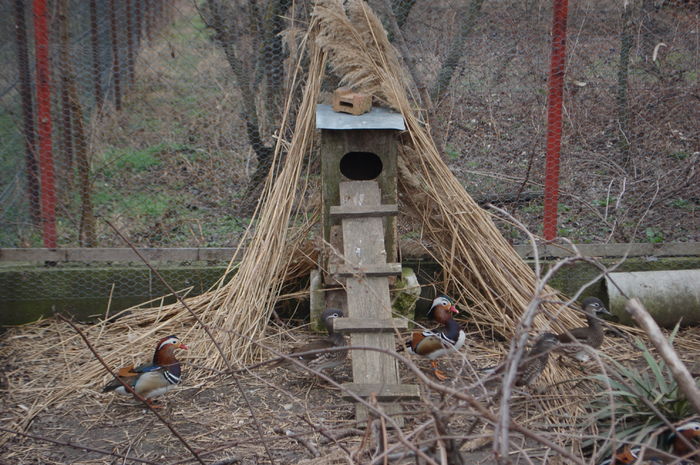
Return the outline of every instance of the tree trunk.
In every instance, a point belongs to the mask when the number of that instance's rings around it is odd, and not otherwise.
[[[431,92],[433,102],[436,102],[442,98],[450,85],[454,72],[458,66],[463,53],[467,37],[471,34],[483,4],[483,0],[471,0],[466,17],[462,23],[460,31],[454,37],[449,47],[447,55],[439,72],[434,86]]]
[[[14,4],[15,10],[15,24],[18,64],[18,71],[20,86],[20,94],[22,103],[23,129],[25,148],[25,167],[27,179],[27,189],[29,210],[33,225],[37,227],[41,226],[41,218],[39,194],[39,176],[36,152],[36,142],[34,110],[32,98],[32,87],[29,60],[27,32],[25,12],[25,2],[21,0],[15,0]]]
[[[60,158],[57,159],[57,197],[60,203],[65,205],[69,201],[72,182],[73,164],[73,136],[71,126],[71,108],[69,92],[69,76],[70,50],[67,13],[68,3],[64,0],[60,0],[58,4],[58,27],[60,66],[59,64],[60,87],[61,117],[57,119],[60,131],[59,148]]]
[[[94,246],[96,242],[95,231],[95,221],[91,197],[92,189],[90,178],[88,157],[82,105],[79,100],[72,64],[68,50],[68,0],[59,0],[58,6],[59,28],[59,35],[61,39],[62,55],[61,71],[63,90],[65,94],[64,104],[69,105],[62,110],[68,114],[68,123],[64,129],[69,132],[65,134],[66,141],[71,140],[75,142],[73,147],[78,174],[81,204],[80,210],[79,241],[80,245],[86,247]]]
[[[395,16],[398,28],[402,29],[414,5],[416,0],[391,0],[391,9]]]
[[[632,47],[632,9],[630,5],[623,5],[622,20],[622,28],[620,38],[621,42],[617,84],[617,98],[618,132],[619,130],[618,145],[621,156],[621,162],[622,166],[627,166],[630,161],[629,103],[628,99],[629,79],[629,70],[630,54]]]
[[[262,28],[263,42],[263,51],[261,67],[265,68],[267,101],[266,106],[269,124],[274,124],[277,114],[281,108],[284,94],[284,51],[280,34],[284,29],[284,15],[290,5],[290,0],[274,0],[269,3],[264,16]]]
[[[237,37],[234,30],[235,25],[229,22],[230,18],[226,15],[227,11],[221,2],[217,0],[209,0],[207,4],[209,17],[203,17],[204,22],[215,31],[215,38],[221,44],[228,63],[236,79],[241,95],[242,110],[241,117],[246,124],[246,133],[248,140],[256,155],[258,166],[250,181],[246,197],[253,195],[266,176],[270,168],[273,149],[265,144],[260,133],[260,123],[258,109],[256,103],[256,85],[252,85],[255,81],[256,63],[245,65],[235,48]],[[251,30],[242,32],[251,34],[255,38],[260,22],[253,15],[257,8],[251,4],[250,17]],[[252,50],[254,60],[259,63],[258,50]]]

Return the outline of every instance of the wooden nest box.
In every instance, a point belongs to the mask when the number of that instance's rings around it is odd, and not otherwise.
[[[390,279],[401,274],[401,267],[398,262],[396,219],[397,213],[397,176],[398,132],[406,129],[402,116],[379,107],[369,112],[358,116],[335,112],[329,105],[317,105],[316,127],[321,130],[321,170],[322,180],[324,252],[322,260],[323,273],[317,273],[317,279],[323,276],[323,286],[341,288],[323,292],[323,299],[316,297],[317,305],[312,302],[312,319],[317,320],[323,308],[342,308],[346,317],[335,320],[334,331],[350,334],[350,344],[354,346],[369,346],[394,352],[396,345],[395,332],[408,326],[406,320],[393,318],[389,291]],[[353,382],[345,386],[361,398],[375,397],[387,414],[397,412],[399,407],[394,400],[419,398],[418,386],[400,384],[397,362],[391,355],[374,351],[352,350]],[[364,420],[367,413],[363,405],[357,404],[357,420]]]

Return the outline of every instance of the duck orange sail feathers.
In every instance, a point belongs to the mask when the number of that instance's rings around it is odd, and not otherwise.
[[[181,367],[173,352],[178,349],[187,349],[186,345],[181,343],[176,336],[168,336],[160,340],[156,347],[152,362],[134,368],[133,365],[121,368],[116,372],[118,379],[113,380],[104,387],[103,392],[114,391],[121,394],[130,394],[119,379],[132,387],[136,393],[145,398],[151,404],[150,400],[167,392],[181,382]]]
[[[410,339],[406,344],[409,352],[415,354],[427,357],[428,359],[432,360],[433,372],[438,379],[444,380],[448,377],[438,369],[436,359],[450,352],[459,350],[463,346],[466,337],[464,331],[460,328],[458,323],[453,319],[452,314],[459,312],[454,305],[453,300],[446,296],[442,295],[435,298],[428,312],[427,316],[437,322],[444,325],[443,329],[439,331],[415,331]]]
[[[672,449],[672,453],[680,457],[685,457],[696,463],[700,463],[700,422],[696,421],[689,421],[676,428],[677,434],[672,434],[670,437]],[[693,455],[690,454],[695,451],[697,453]],[[686,439],[684,441],[681,436]]]

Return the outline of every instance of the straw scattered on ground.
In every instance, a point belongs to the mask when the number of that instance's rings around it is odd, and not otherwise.
[[[373,94],[378,101],[402,113],[406,122],[399,165],[402,214],[421,231],[421,240],[446,272],[441,288],[455,296],[469,315],[471,341],[452,370],[459,375],[455,388],[473,389],[478,398],[488,403],[487,392],[480,388],[474,368],[487,366],[506,356],[509,338],[522,335],[521,317],[535,297],[542,300],[532,324],[536,331],[581,326],[581,317],[565,305],[567,299],[545,286],[535,295],[539,280],[498,232],[490,214],[478,207],[447,168],[434,144],[398,58],[378,20],[363,1],[318,1],[310,28],[297,49],[309,59],[306,76],[294,76],[292,87],[305,86],[290,142],[278,138],[273,173],[268,180],[244,249],[232,260],[230,270],[209,293],[187,299],[189,305],[211,329],[225,348],[223,358],[238,365],[269,356],[262,347],[277,347],[285,335],[265,336],[273,309],[288,278],[307,274],[316,265],[314,251],[307,241],[315,215],[298,208],[310,183],[304,160],[314,149],[314,117],[327,60],[343,83]],[[108,422],[111,429],[133,423],[133,407],[107,405],[96,389],[108,377],[74,332],[63,323],[47,321],[10,331],[3,339],[0,355],[7,365],[3,390],[10,394],[4,402],[4,422],[19,431],[44,421],[43,431],[59,431],[63,437],[71,430],[92,431]],[[153,341],[165,333],[176,333],[190,345],[186,391],[173,402],[173,420],[187,430],[188,436],[202,448],[237,440],[248,445],[241,450],[248,454],[261,453],[249,416],[238,401],[229,379],[219,374],[226,364],[202,329],[180,304],[164,305],[156,303],[126,311],[118,320],[83,327],[86,334],[112,367],[140,361],[152,350]],[[540,382],[547,391],[516,399],[511,416],[517,421],[546,432],[552,440],[578,449],[585,403],[591,387],[577,380],[583,374],[565,363],[553,363]],[[352,407],[329,388],[290,392],[287,376],[276,374],[278,382],[249,374],[244,380],[264,421],[266,434],[275,435],[274,426],[283,421],[299,425],[299,415],[314,423],[337,429],[352,425]],[[456,403],[445,408],[452,413],[451,427],[467,432],[475,412]],[[634,349],[624,337],[607,342],[605,353],[621,360],[634,358]],[[415,406],[416,418],[407,428],[418,428],[432,407],[443,403],[436,393],[427,393],[437,399]],[[700,343],[696,333],[678,336],[676,346],[697,352]],[[131,426],[118,433],[138,435],[118,440],[121,449],[144,436]],[[489,426],[482,424],[468,436],[476,442],[489,435]],[[284,402],[275,398],[286,395],[297,417],[287,416]],[[323,408],[319,409],[303,402],[320,395]],[[287,127],[292,101],[290,96],[281,127]],[[66,427],[49,418],[74,419]],[[163,450],[175,455],[178,446],[167,447],[163,438]],[[2,439],[29,444],[7,434]],[[157,448],[143,454],[157,454]],[[338,449],[324,451],[337,455]],[[353,436],[355,446],[361,438]]]

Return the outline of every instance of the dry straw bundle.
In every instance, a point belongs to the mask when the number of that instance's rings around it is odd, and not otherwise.
[[[535,296],[537,279],[534,273],[505,240],[494,224],[491,217],[475,203],[443,161],[424,123],[418,119],[415,102],[407,92],[410,88],[395,51],[389,42],[381,22],[363,1],[352,0],[344,4],[338,0],[324,0],[316,3],[315,17],[319,20],[319,44],[329,53],[329,63],[343,84],[371,94],[403,115],[407,127],[399,162],[402,199],[408,210],[404,212],[420,222],[423,228],[423,240],[430,244],[436,259],[447,273],[457,292],[470,306],[470,320],[488,331],[509,338],[515,336],[524,312]],[[556,386],[542,407],[547,413],[549,419],[567,417],[572,423],[583,410],[583,402],[573,402],[571,385],[559,383],[579,376],[564,367],[544,373],[548,382]],[[565,300],[550,288],[544,287],[538,297],[544,300],[532,326],[543,330],[555,326],[582,326],[579,316],[557,302]],[[549,319],[555,316],[556,324]]]
[[[345,10],[339,1],[330,0],[318,2],[315,15],[320,21],[319,43],[329,54],[329,61],[342,83],[371,94],[401,113],[406,121],[407,130],[399,162],[402,199],[408,208],[404,213],[418,220],[423,228],[423,240],[430,244],[437,260],[443,267],[460,294],[471,307],[471,316],[476,324],[485,325],[505,337],[511,337],[517,327],[520,316],[534,296],[536,278],[532,270],[503,238],[487,212],[480,208],[464,189],[442,159],[425,125],[418,118],[415,104],[408,94],[410,88],[395,51],[389,42],[380,21],[363,1],[349,1]],[[578,316],[571,312],[561,316],[561,323],[569,327],[580,322]],[[544,303],[544,310],[558,314],[561,310],[560,305]],[[547,287],[545,294],[548,300],[556,300],[559,294]],[[545,319],[539,319],[539,326],[547,326]]]

